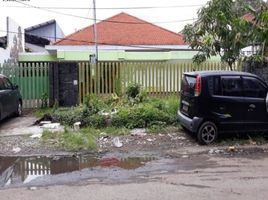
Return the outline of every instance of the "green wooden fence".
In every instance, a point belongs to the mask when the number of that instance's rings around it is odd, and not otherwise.
[[[178,94],[180,90],[182,76],[184,72],[210,70],[229,70],[229,67],[221,62],[207,62],[200,65],[196,65],[191,61],[181,61],[177,62],[101,62],[96,65],[92,65],[85,62],[79,62],[79,97],[80,103],[82,103],[86,95],[92,93],[99,95],[103,95],[115,93],[119,94],[124,94],[129,83],[138,83],[144,87],[149,95],[164,96]],[[234,70],[239,70],[237,65]]]
[[[48,63],[21,63],[19,64],[4,64],[0,65],[0,73],[8,77],[12,82],[14,84],[18,85],[20,91],[23,98],[23,108],[36,108],[41,106],[44,101],[48,101],[49,87],[48,67]]]

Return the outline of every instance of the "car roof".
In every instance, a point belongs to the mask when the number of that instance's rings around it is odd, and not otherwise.
[[[249,73],[245,72],[235,71],[195,71],[191,72],[186,72],[183,74],[193,76],[201,75],[202,76],[206,76],[223,75],[230,75],[239,76],[244,75],[248,76],[259,77],[254,74]]]

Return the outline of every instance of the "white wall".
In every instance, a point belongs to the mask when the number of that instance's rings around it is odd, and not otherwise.
[[[20,26],[13,20],[9,17],[7,17],[7,22],[6,20],[7,26],[7,45],[6,49],[0,48],[0,64],[6,62],[16,62],[18,58],[18,54],[21,52],[24,52],[24,45],[25,41],[24,36],[24,29]]]

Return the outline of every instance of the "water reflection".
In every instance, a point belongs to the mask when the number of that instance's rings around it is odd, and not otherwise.
[[[155,159],[151,157],[138,157],[118,158],[114,157],[106,158],[97,158],[90,155],[80,155],[82,156],[66,157],[0,157],[0,186],[2,187],[14,184],[28,183],[37,178],[46,175],[51,175],[76,171],[81,170],[86,168],[103,167],[118,167],[127,170],[131,170],[136,169],[143,166],[148,162]]]

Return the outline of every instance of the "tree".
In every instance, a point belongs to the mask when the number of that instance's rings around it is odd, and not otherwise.
[[[232,0],[210,0],[207,4],[198,11],[198,20],[194,24],[190,24],[186,25],[183,31],[184,37],[186,43],[190,44],[191,48],[199,50],[198,54],[194,56],[193,60],[197,63],[201,63],[212,56],[220,55],[222,61],[227,63],[232,71],[233,65],[240,56],[241,49],[247,45],[248,41],[248,34],[250,26],[250,23],[246,21],[238,15],[234,8],[235,4]]]
[[[264,2],[261,0],[236,0],[234,4],[234,8],[239,16],[242,16],[248,13],[248,11],[247,7],[249,6],[256,10],[260,9]]]
[[[252,23],[252,27],[250,33],[250,37],[253,45],[260,45],[261,47],[257,56],[258,57],[259,56],[262,61],[265,56],[268,57],[268,2],[265,4],[264,4],[257,10],[251,7],[247,8],[250,12],[255,18],[253,22]]]

